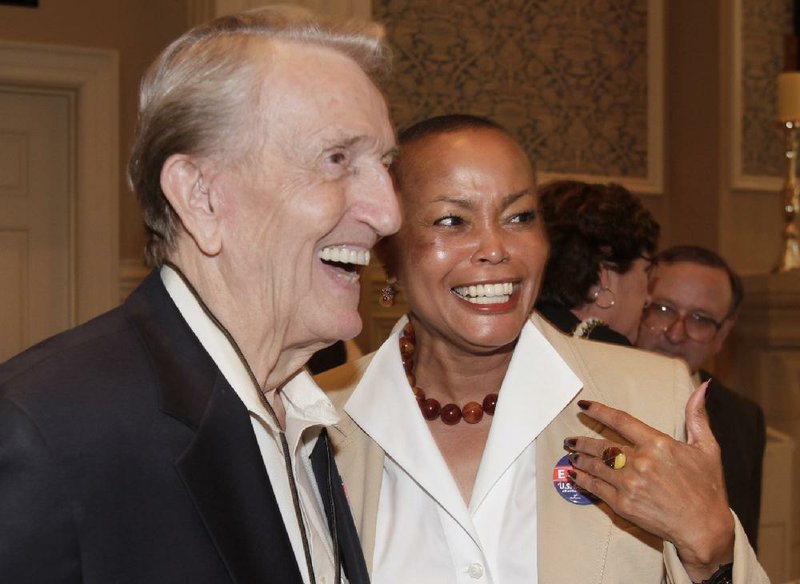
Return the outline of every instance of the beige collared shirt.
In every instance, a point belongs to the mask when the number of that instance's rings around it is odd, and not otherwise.
[[[302,539],[293,501],[280,438],[280,429],[262,403],[246,369],[230,342],[205,313],[195,297],[175,271],[165,265],[161,270],[161,277],[168,292],[181,314],[231,386],[247,408],[264,464],[267,471],[304,581],[310,582]],[[285,410],[285,434],[288,445],[307,537],[317,584],[333,584],[335,576],[334,553],[320,494],[312,471],[310,457],[321,429],[338,422],[338,416],[329,399],[316,385],[306,371],[302,371],[285,384],[280,393]]]

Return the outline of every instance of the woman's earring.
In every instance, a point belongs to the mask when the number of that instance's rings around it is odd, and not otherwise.
[[[395,298],[397,292],[393,284],[397,281],[395,278],[390,278],[387,282],[386,286],[381,289],[381,296],[379,300],[380,305],[386,308],[393,306],[395,303]]]
[[[600,286],[595,288],[592,294],[593,302],[598,308],[605,309],[609,309],[615,305],[615,296],[613,291],[603,286]]]

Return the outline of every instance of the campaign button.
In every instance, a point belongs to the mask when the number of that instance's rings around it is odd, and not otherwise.
[[[564,455],[556,464],[553,470],[553,481],[554,487],[560,496],[570,503],[578,505],[590,505],[597,502],[598,498],[574,485],[568,474],[572,466],[567,455]]]

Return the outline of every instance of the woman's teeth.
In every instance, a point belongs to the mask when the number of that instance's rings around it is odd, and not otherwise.
[[[469,302],[476,304],[499,304],[508,302],[513,291],[513,283],[509,282],[504,283],[484,284],[457,287],[453,289],[458,295]]]
[[[357,250],[351,249],[341,246],[330,246],[322,249],[319,253],[319,257],[324,261],[334,262],[346,264],[352,264],[364,266],[368,265],[370,260],[370,252],[367,250]]]

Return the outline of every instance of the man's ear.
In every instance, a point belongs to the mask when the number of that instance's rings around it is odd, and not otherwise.
[[[191,236],[200,250],[208,256],[216,256],[220,251],[222,246],[219,214],[215,211],[217,207],[216,195],[211,185],[204,181],[203,168],[198,160],[190,156],[182,154],[174,154],[167,159],[162,167],[160,179],[162,191],[179,217],[185,229]]]
[[[714,340],[713,349],[713,355],[716,355],[721,350],[725,340],[735,325],[737,315],[733,315],[724,321]]]

